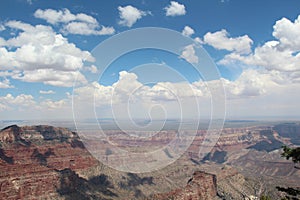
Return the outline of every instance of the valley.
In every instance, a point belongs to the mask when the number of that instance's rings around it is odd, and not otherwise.
[[[147,155],[148,152],[157,151],[176,139],[178,132],[174,130],[163,130],[150,137],[137,137],[133,140],[131,136],[119,130],[103,130],[110,142],[106,142],[102,137],[97,137],[97,131],[91,129],[85,138],[70,129],[43,125],[33,126],[21,126],[13,125],[2,129],[0,133],[0,199],[7,199],[161,199],[255,199],[266,193],[274,199],[279,199],[283,194],[276,190],[276,186],[293,187],[300,187],[300,170],[295,169],[293,163],[280,157],[282,144],[290,146],[297,145],[299,141],[299,123],[278,123],[276,124],[255,125],[229,128],[225,126],[216,143],[205,156],[202,156],[203,142],[206,138],[207,131],[201,129],[194,132],[190,130],[185,130],[186,141],[192,141],[183,154],[178,156],[171,151],[164,150],[158,153],[162,161],[171,162],[166,166],[148,172],[144,169],[151,169],[156,158],[150,156],[146,159],[142,157],[128,156],[130,154],[114,154],[114,149],[110,149],[112,143],[119,148],[140,155]],[[139,174],[113,168],[122,162],[135,163],[135,169],[140,169]],[[135,134],[144,134],[135,130]]]

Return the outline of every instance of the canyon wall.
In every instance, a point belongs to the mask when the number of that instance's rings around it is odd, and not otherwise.
[[[0,199],[56,199],[60,197],[58,191],[61,186],[62,179],[65,174],[63,170],[68,169],[75,172],[89,168],[97,163],[95,159],[86,150],[76,134],[64,128],[56,128],[48,126],[19,127],[14,125],[3,129],[0,133]]]

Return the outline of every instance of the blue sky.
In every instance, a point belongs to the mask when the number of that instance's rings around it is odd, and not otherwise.
[[[264,1],[228,0],[205,0],[197,1],[183,0],[179,1],[157,0],[127,1],[129,0],[97,1],[88,0],[84,1],[11,0],[0,2],[0,119],[69,119],[73,118],[74,104],[79,106],[78,112],[89,119],[89,113],[84,114],[85,106],[90,103],[94,106],[99,118],[112,117],[112,103],[122,108],[125,104],[123,100],[132,96],[140,101],[139,112],[134,112],[138,118],[149,117],[149,109],[156,105],[163,106],[168,117],[180,115],[172,112],[177,105],[175,101],[181,98],[189,102],[193,97],[201,102],[199,107],[207,118],[211,112],[211,106],[207,106],[211,100],[213,85],[221,82],[226,94],[225,100],[226,116],[230,118],[269,118],[275,116],[280,118],[299,117],[299,100],[300,63],[300,2],[295,0],[268,0]],[[171,29],[188,37],[192,44],[180,47],[181,55],[176,55],[165,51],[150,49],[134,51],[122,56],[111,64],[105,73],[95,82],[89,81],[89,76],[99,76],[96,64],[101,55],[96,57],[92,52],[98,44],[125,31],[145,27],[154,27]],[[220,73],[219,80],[202,80],[193,67],[198,62],[197,51],[204,50],[208,52]],[[156,82],[146,83],[150,76],[157,78]],[[134,68],[142,66],[146,69],[142,72]],[[99,104],[92,104],[95,98]],[[76,86],[72,86],[77,77]],[[117,111],[123,116],[123,111]],[[190,117],[195,117],[193,112]],[[161,117],[158,112],[157,117]]]

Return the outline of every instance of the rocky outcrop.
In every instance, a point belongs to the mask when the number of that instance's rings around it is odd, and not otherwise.
[[[196,171],[185,187],[181,189],[177,189],[167,193],[163,194],[158,194],[154,195],[151,199],[161,200],[165,199],[184,200],[202,200],[213,199],[216,197],[217,193],[217,187],[216,176],[202,171]]]
[[[67,169],[75,173],[95,165],[97,162],[84,147],[76,133],[72,132],[67,129],[48,126],[30,126],[20,127],[13,125],[0,131],[0,199],[58,199],[61,195],[57,192],[62,186],[62,171]]]

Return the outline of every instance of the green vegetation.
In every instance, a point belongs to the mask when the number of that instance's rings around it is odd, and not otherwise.
[[[291,157],[293,159],[291,160],[295,163],[300,163],[300,147],[295,148],[291,148],[286,146],[283,146],[283,153],[281,154],[283,158],[284,156],[288,161]]]
[[[280,155],[288,160],[291,158],[292,160],[295,164],[300,163],[300,147],[292,148],[285,146],[283,146],[283,153]],[[280,187],[276,187],[277,190],[285,193],[287,195],[281,200],[298,200],[300,197],[300,188],[295,188],[287,187],[289,188]],[[300,169],[299,167],[295,166],[295,168]]]
[[[260,200],[272,200],[271,197],[264,195],[263,194],[260,198]]]

